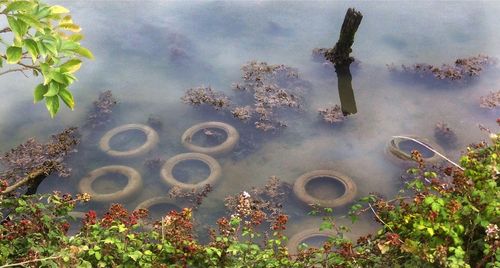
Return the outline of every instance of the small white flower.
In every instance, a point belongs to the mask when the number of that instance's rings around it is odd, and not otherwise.
[[[243,190],[242,196],[245,198],[249,198],[250,196],[250,194],[248,192],[244,191]]]

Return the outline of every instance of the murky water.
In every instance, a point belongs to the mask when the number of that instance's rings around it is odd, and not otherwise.
[[[57,190],[76,193],[79,180],[93,169],[106,165],[118,164],[134,167],[141,173],[144,183],[140,193],[124,202],[130,210],[146,199],[166,194],[169,189],[162,181],[158,172],[151,172],[143,165],[145,158],[158,157],[165,159],[187,151],[181,144],[181,133],[194,124],[211,120],[227,122],[237,128],[243,138],[249,139],[254,131],[247,125],[233,119],[185,105],[180,100],[186,89],[205,84],[231,95],[231,83],[240,81],[240,66],[251,60],[265,61],[271,64],[286,64],[298,69],[300,77],[312,84],[305,112],[298,115],[280,135],[262,135],[254,139],[259,145],[256,150],[238,157],[235,152],[217,158],[222,167],[222,178],[195,217],[211,223],[223,213],[224,196],[264,184],[271,175],[291,183],[302,174],[315,169],[334,169],[351,177],[357,184],[359,198],[375,191],[389,197],[395,195],[402,184],[399,178],[404,170],[387,159],[384,148],[392,135],[416,135],[435,142],[434,124],[443,120],[456,132],[458,140],[456,146],[443,152],[455,161],[463,147],[486,137],[476,126],[480,124],[493,129],[500,111],[479,109],[479,97],[500,88],[499,68],[493,68],[465,86],[439,85],[394,77],[386,68],[386,64],[425,62],[434,64],[451,63],[457,58],[481,54],[500,57],[500,33],[496,30],[500,22],[500,4],[493,2],[403,2],[269,2],[265,1],[215,2],[127,1],[49,1],[70,7],[75,21],[81,25],[86,36],[84,44],[93,51],[96,59],[86,63],[78,74],[79,81],[72,87],[77,103],[75,111],[62,110],[56,119],[50,120],[43,104],[33,106],[31,96],[37,79],[11,74],[0,77],[0,84],[4,93],[0,101],[0,150],[4,151],[33,136],[43,139],[67,126],[82,124],[88,111],[99,92],[110,89],[120,102],[113,114],[113,122],[106,130],[128,123],[146,123],[150,114],[158,117],[163,125],[159,132],[160,144],[146,156],[127,159],[112,158],[99,150],[98,143],[103,133],[84,136],[85,143],[71,160],[73,176],[63,179],[50,177],[38,188],[42,192]],[[353,86],[358,112],[339,126],[332,127],[319,123],[317,108],[340,104],[336,74],[311,59],[311,50],[316,47],[331,47],[336,40],[346,9],[352,6],[361,11],[364,16],[353,48],[355,57],[363,63],[353,71]],[[321,219],[305,215],[308,211],[291,198],[286,211],[291,214],[289,233],[319,224]],[[355,235],[375,230],[377,226],[368,216],[353,226]],[[109,204],[91,203],[79,209],[105,209]]]

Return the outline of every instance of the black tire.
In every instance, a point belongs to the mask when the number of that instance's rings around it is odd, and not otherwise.
[[[328,207],[330,208],[343,206],[347,204],[352,201],[355,197],[357,192],[357,187],[353,180],[349,177],[343,174],[333,170],[316,170],[304,174],[297,179],[294,184],[293,189],[294,193],[298,199],[307,204],[316,204],[322,207]],[[323,199],[317,198],[313,196],[306,191],[306,186],[308,183],[317,178],[328,178],[340,182],[343,186],[345,190],[343,195],[337,198],[329,199]]]
[[[306,240],[310,238],[317,237],[327,237],[325,238],[333,237],[337,235],[338,235],[336,231],[330,229],[321,231],[317,228],[313,228],[311,229],[307,229],[293,235],[288,241],[287,245],[288,251],[290,255],[296,255],[298,252],[299,245],[303,243]]]
[[[408,141],[415,142],[410,140],[401,138],[394,138],[389,141],[387,148],[387,153],[390,158],[394,163],[408,165],[415,164],[415,160],[412,159],[411,154],[404,151],[400,148],[400,142]],[[415,136],[411,135],[406,135],[406,136],[417,140],[425,144],[430,147],[439,152],[443,152],[442,148],[438,145],[429,141],[429,140]],[[429,157],[424,157],[423,161],[428,164],[435,164],[444,160],[438,155],[431,151],[433,156]]]
[[[229,124],[221,122],[205,122],[193,126],[186,130],[182,136],[181,141],[184,147],[191,151],[201,153],[212,155],[219,155],[227,153],[231,151],[235,147],[238,142],[239,138],[239,134],[237,130]],[[196,145],[192,143],[192,139],[195,134],[200,131],[208,128],[213,128],[220,129],[226,132],[227,136],[226,140],[222,143],[218,145],[210,147],[205,147]]]
[[[171,186],[175,186],[183,190],[199,190],[203,188],[206,184],[215,185],[219,179],[221,175],[221,167],[219,163],[215,159],[208,155],[199,153],[183,153],[175,156],[167,160],[161,169],[161,174],[163,181],[167,184]],[[210,172],[209,176],[204,180],[194,184],[180,182],[174,177],[172,172],[174,167],[180,162],[188,160],[197,160],[202,162],[209,166]]]
[[[126,166],[116,165],[112,165],[99,168],[92,171],[85,177],[79,182],[79,188],[80,192],[85,193],[90,193],[92,201],[107,202],[116,201],[125,199],[133,195],[141,189],[142,185],[142,179],[140,174],[134,169]],[[118,173],[122,174],[128,178],[128,183],[123,189],[116,192],[104,194],[99,194],[92,188],[92,184],[97,178],[108,173]]]
[[[105,134],[101,139],[99,145],[101,150],[105,152],[109,155],[115,157],[134,157],[142,155],[146,153],[152,149],[156,146],[159,140],[158,134],[155,130],[148,126],[140,124],[127,124],[115,128],[105,133]],[[136,148],[129,150],[125,151],[121,151],[115,150],[110,147],[110,141],[112,137],[118,134],[130,130],[137,130],[141,131],[146,134],[146,142],[140,146]]]

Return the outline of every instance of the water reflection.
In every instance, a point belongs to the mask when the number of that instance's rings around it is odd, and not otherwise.
[[[338,89],[340,98],[341,106],[342,111],[344,116],[355,114],[357,113],[357,109],[352,84],[352,76],[350,70],[350,64],[335,65],[335,71],[337,75],[338,81]]]

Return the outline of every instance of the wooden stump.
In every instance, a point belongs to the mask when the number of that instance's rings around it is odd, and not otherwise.
[[[341,29],[340,35],[338,41],[333,48],[325,52],[325,58],[332,62],[335,66],[339,65],[348,64],[352,63],[354,59],[349,55],[352,51],[351,47],[354,42],[354,37],[363,17],[361,13],[353,8],[349,8],[346,13]]]

